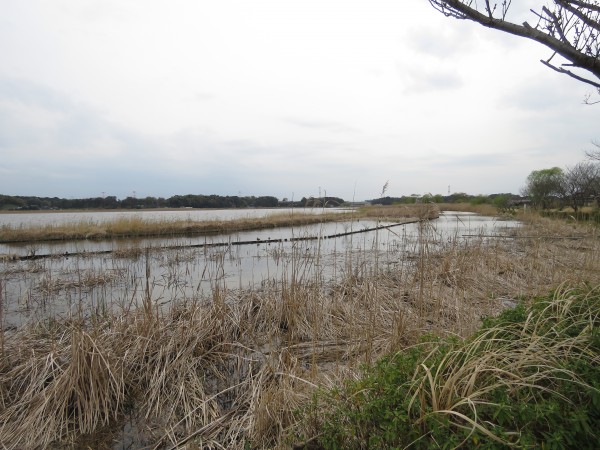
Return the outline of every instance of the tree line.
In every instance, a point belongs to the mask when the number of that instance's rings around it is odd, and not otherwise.
[[[337,197],[303,197],[297,201],[291,201],[285,198],[281,201],[273,196],[238,196],[198,195],[193,194],[183,195],[176,195],[168,198],[158,197],[151,197],[139,198],[130,196],[123,199],[118,199],[114,196],[74,199],[69,199],[54,197],[20,196],[0,195],[0,210],[53,210],[72,209],[137,209],[160,208],[230,208],[291,207],[335,207],[343,205],[346,201]]]
[[[413,194],[409,196],[393,197],[387,196],[371,200],[368,202],[374,205],[408,204],[421,203],[468,203],[476,205],[479,204],[490,204],[502,208],[513,204],[517,204],[526,200],[519,195],[508,193],[502,193],[486,195],[471,195],[463,192],[459,192],[444,196],[440,194],[425,194],[423,195]]]
[[[530,198],[534,206],[542,209],[570,207],[575,211],[586,205],[597,201],[600,195],[600,164],[594,161],[584,161],[564,169],[557,167],[532,171],[527,179],[526,185],[522,193]]]

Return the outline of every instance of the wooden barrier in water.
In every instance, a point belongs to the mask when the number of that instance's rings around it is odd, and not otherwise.
[[[374,227],[322,236],[309,236],[285,238],[273,239],[261,239],[246,241],[233,241],[209,243],[190,244],[169,246],[151,247],[158,250],[173,250],[187,248],[202,248],[223,247],[247,245],[257,245],[287,242],[306,241],[324,239],[332,239],[357,234],[387,229],[404,225],[420,222],[420,219],[412,219],[407,221]],[[113,253],[119,250],[113,249],[111,250],[87,251],[72,253],[68,252],[52,254],[33,254],[21,256],[12,255],[11,261],[35,260],[39,259],[55,257],[66,257],[100,255]]]

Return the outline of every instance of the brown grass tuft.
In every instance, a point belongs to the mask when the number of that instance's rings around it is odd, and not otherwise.
[[[522,227],[512,231],[512,238],[461,237],[439,243],[429,224],[423,223],[419,241],[400,252],[350,252],[345,258],[340,282],[330,283],[319,275],[308,275],[308,266],[328,263],[324,255],[292,252],[286,275],[251,291],[231,291],[214,279],[211,298],[178,298],[165,308],[148,288],[145,309],[117,308],[86,320],[55,319],[29,325],[4,335],[4,351],[0,359],[0,436],[7,449],[42,447],[78,442],[80,434],[91,433],[97,440],[130,442],[125,429],[143,430],[144,441],[163,448],[192,447],[207,448],[285,448],[307,431],[294,415],[294,410],[310,398],[317,386],[330,387],[361,373],[361,364],[415,343],[422,333],[469,335],[480,323],[481,316],[492,315],[530,296],[540,295],[563,282],[600,284],[600,245],[595,228],[526,216]],[[443,378],[425,373],[423,388],[428,386],[440,412],[454,409]],[[488,361],[475,361],[462,373],[446,374],[469,399],[478,392],[470,380],[474,373],[482,373]]]

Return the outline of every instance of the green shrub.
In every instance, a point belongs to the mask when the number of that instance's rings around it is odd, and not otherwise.
[[[568,448],[591,449],[600,447],[600,338],[597,325],[600,314],[600,290],[584,286],[577,290],[560,290],[551,296],[534,300],[528,308],[523,305],[505,312],[497,318],[486,320],[480,331],[468,340],[425,338],[421,344],[385,358],[366,370],[363,377],[338,389],[318,394],[307,414],[316,425],[320,446],[331,449],[446,448],[504,448],[511,446],[522,448],[564,449]]]

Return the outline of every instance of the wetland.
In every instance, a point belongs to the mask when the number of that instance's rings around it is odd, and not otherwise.
[[[514,220],[463,212],[439,211],[423,204],[401,214],[393,208],[377,208],[368,213],[351,212],[333,220],[221,232],[100,238],[4,243],[2,253],[19,256],[0,261],[1,344],[0,375],[0,435],[6,448],[93,446],[97,448],[288,448],[310,431],[295,413],[317,389],[344,384],[381,356],[414,344],[425,333],[466,336],[475,330],[485,316],[493,315],[560,282],[598,281],[599,246],[595,229],[526,215]]]

